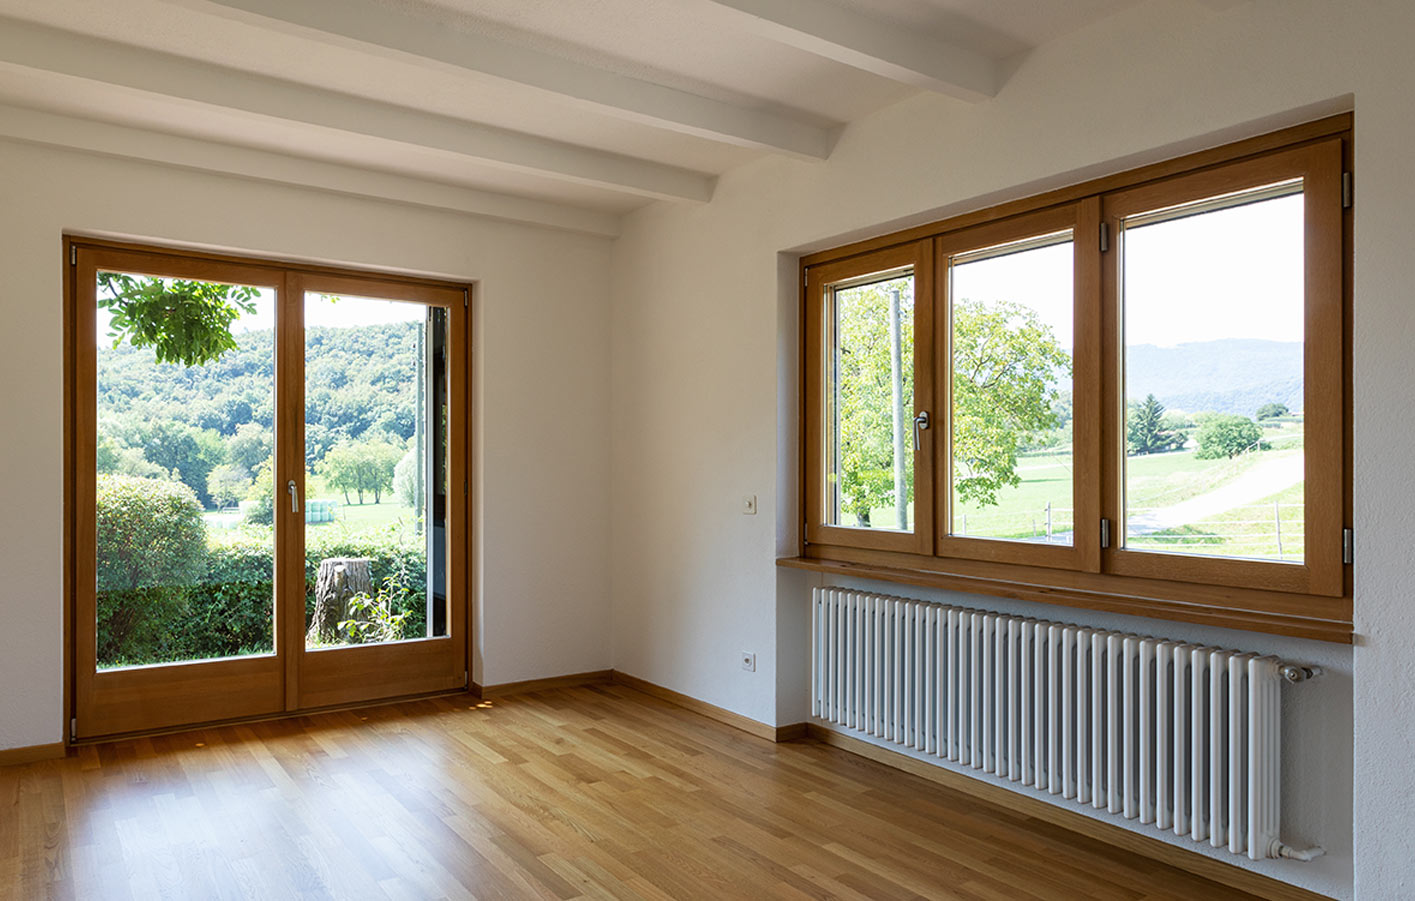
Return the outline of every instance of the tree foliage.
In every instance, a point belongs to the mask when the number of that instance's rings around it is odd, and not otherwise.
[[[1171,429],[1168,425],[1165,406],[1150,393],[1143,402],[1130,405],[1127,421],[1127,452],[1131,455],[1142,455],[1163,452],[1181,448],[1188,438],[1184,433]]]
[[[238,347],[229,327],[243,314],[255,313],[254,298],[260,293],[253,287],[174,279],[160,279],[100,271],[97,278],[99,288],[98,305],[111,311],[110,334],[115,348],[125,341],[136,348],[152,347],[158,362],[197,366],[219,359],[224,353]]]
[[[1257,408],[1256,415],[1258,421],[1289,415],[1290,409],[1284,404],[1276,402],[1268,402]]]
[[[1251,450],[1268,450],[1272,445],[1262,440],[1260,427],[1252,419],[1232,414],[1213,414],[1202,419],[1197,436],[1199,447],[1195,457],[1202,459],[1230,458]]]
[[[1019,449],[1042,433],[1058,426],[1058,379],[1071,376],[1071,357],[1033,309],[1011,302],[983,303],[962,298],[953,305],[953,438],[954,488],[960,500],[986,506],[995,505],[1000,488],[1021,484],[1016,469]]]
[[[343,493],[348,504],[350,491],[355,492],[360,504],[364,503],[366,494],[371,494],[376,504],[381,502],[382,493],[393,488],[395,467],[405,452],[401,447],[382,441],[375,440],[362,442],[342,442],[329,450],[319,465],[318,471],[328,486]]]
[[[836,472],[841,509],[855,516],[861,525],[869,526],[872,509],[895,506],[891,336],[887,312],[891,292],[900,290],[900,328],[902,396],[907,404],[913,396],[913,297],[911,280],[897,280],[860,287],[847,295],[837,293]],[[910,439],[905,442],[904,468],[906,496],[899,502],[907,504],[913,493],[913,445]],[[906,423],[913,419],[912,405],[905,412]]]

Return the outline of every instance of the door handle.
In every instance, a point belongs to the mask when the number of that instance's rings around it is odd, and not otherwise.
[[[292,513],[299,513],[299,502],[298,489],[295,480],[291,479],[288,483],[288,490],[291,500],[291,507]]]
[[[931,422],[929,411],[920,411],[914,419],[914,449],[917,451],[921,449],[921,442],[920,433],[930,428]]]

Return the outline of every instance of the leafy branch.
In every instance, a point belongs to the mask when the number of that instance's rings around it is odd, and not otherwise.
[[[134,347],[153,347],[158,362],[197,366],[220,359],[221,355],[238,347],[231,331],[231,324],[243,314],[253,314],[257,311],[253,300],[260,292],[252,286],[218,284],[209,282],[139,277],[119,273],[101,272],[97,276],[100,289],[98,306],[111,312],[109,337],[113,338],[115,349],[126,340]]]

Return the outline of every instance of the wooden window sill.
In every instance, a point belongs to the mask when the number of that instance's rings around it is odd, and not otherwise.
[[[929,568],[811,557],[778,557],[777,566],[862,578],[1081,608],[1348,644],[1352,643],[1351,598],[1312,598],[1274,593],[1188,585],[1116,576],[1068,573],[1053,581],[1043,581],[1035,567],[1013,567],[1011,572],[963,572],[973,561],[933,559]],[[1272,608],[1308,606],[1313,615],[1259,608],[1269,601]]]

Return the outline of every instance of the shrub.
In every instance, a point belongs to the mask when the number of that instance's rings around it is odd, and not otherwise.
[[[182,605],[188,587],[201,577],[205,555],[206,535],[200,504],[191,488],[179,482],[119,475],[98,475],[96,485],[97,541],[96,545],[99,660],[106,662],[149,652],[162,642],[163,623]]]

